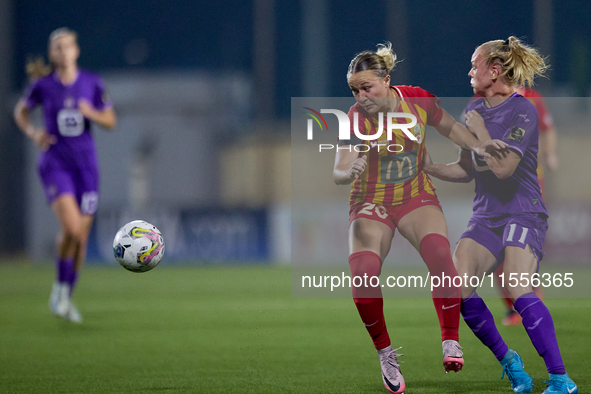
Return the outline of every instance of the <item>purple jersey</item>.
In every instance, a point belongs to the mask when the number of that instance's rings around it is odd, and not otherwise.
[[[487,129],[492,139],[499,139],[507,143],[510,149],[516,152],[520,156],[521,160],[512,176],[503,180],[496,177],[481,156],[472,153],[476,195],[473,204],[474,218],[492,218],[523,213],[537,213],[547,216],[548,214],[543,201],[537,175],[538,134],[538,114],[533,104],[521,95],[515,93],[499,105],[491,108],[487,107],[483,98],[479,98],[469,103],[465,112],[476,110],[483,118]]]
[[[58,195],[69,194],[75,196],[82,213],[92,215],[97,209],[99,185],[98,164],[95,145],[90,130],[90,121],[82,116],[78,109],[79,99],[86,99],[98,110],[105,110],[112,106],[105,93],[102,79],[97,75],[80,70],[75,82],[64,86],[55,73],[40,79],[31,85],[25,94],[26,106],[29,110],[38,105],[43,105],[47,132],[55,136],[57,141],[39,156],[38,169],[47,199],[50,204]]]
[[[78,101],[85,98],[98,110],[104,110],[110,108],[112,104],[106,97],[103,81],[98,75],[80,70],[74,83],[66,86],[60,81],[55,72],[34,82],[25,92],[26,107],[30,110],[38,105],[43,105],[45,124],[48,133],[56,137],[57,142],[46,151],[41,153],[39,160],[39,166],[63,170],[69,170],[91,168],[97,168],[96,149],[90,130],[90,121],[82,116],[78,109]]]

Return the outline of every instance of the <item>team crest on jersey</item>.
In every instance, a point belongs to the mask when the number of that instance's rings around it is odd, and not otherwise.
[[[417,141],[420,145],[422,142],[422,136],[423,132],[425,129],[425,125],[421,123],[417,123],[413,129],[413,134],[417,139]]]
[[[523,129],[519,127],[515,126],[516,127],[513,127],[508,138],[509,140],[513,140],[517,142],[521,142],[522,141],[526,131]]]

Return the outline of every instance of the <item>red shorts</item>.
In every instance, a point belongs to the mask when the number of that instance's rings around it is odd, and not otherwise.
[[[357,218],[366,218],[384,223],[390,227],[394,232],[400,220],[407,214],[420,207],[432,205],[439,207],[441,210],[441,206],[436,195],[423,190],[416,196],[407,202],[402,204],[387,207],[368,202],[352,205],[350,209],[350,223]]]

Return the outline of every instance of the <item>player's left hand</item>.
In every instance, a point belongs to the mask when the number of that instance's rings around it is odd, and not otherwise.
[[[82,98],[78,100],[78,109],[82,115],[86,118],[93,120],[95,115],[97,111],[89,101],[83,98]]]
[[[474,152],[479,155],[486,158],[491,157],[490,153],[494,151],[504,149],[508,147],[507,143],[501,140],[495,139],[490,139],[492,140],[487,140],[483,142],[479,146],[474,149]]]

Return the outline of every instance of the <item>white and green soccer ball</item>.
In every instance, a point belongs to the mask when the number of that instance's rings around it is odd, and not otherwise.
[[[147,222],[140,220],[136,220],[128,223],[119,229],[114,238],[113,245],[114,255],[119,264],[129,271],[136,272],[145,272],[150,270],[157,266],[161,260],[164,252],[164,242],[160,231],[153,225]]]

